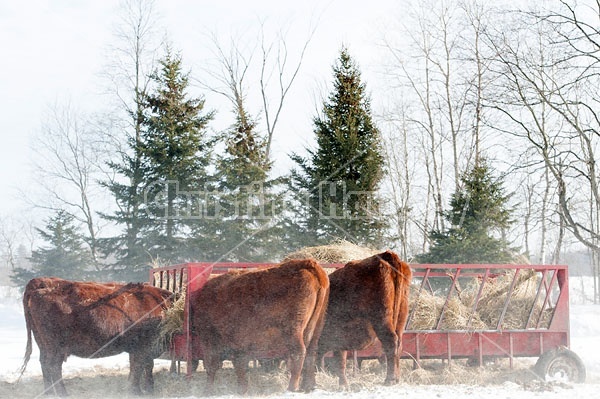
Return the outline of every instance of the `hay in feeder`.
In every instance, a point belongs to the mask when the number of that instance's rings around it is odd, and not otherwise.
[[[411,312],[411,322],[408,327],[412,330],[422,330],[435,329],[439,326],[440,330],[494,330],[498,328],[504,330],[535,328],[548,328],[554,311],[548,304],[544,305],[544,295],[536,298],[541,282],[541,274],[533,269],[520,269],[515,277],[516,270],[506,270],[493,272],[484,282],[481,278],[474,278],[466,284],[461,285],[457,279],[454,291],[448,299],[449,279],[440,286],[440,279],[429,281],[437,290],[423,288],[419,295],[420,287],[412,286],[409,308]]]
[[[409,308],[412,312],[412,318],[409,326],[411,330],[431,330],[437,328],[441,316],[442,318],[439,328],[443,330],[475,330],[484,329],[488,326],[481,320],[478,313],[473,313],[472,307],[466,305],[456,296],[451,296],[446,304],[446,297],[436,296],[425,290],[418,294],[417,289],[413,288]],[[444,314],[442,316],[442,310],[444,310]]]
[[[409,305],[409,309],[411,312],[412,317],[409,327],[413,330],[429,330],[435,328],[444,303],[444,299],[429,292],[424,290],[417,296],[417,293],[411,289],[411,299]]]
[[[287,255],[284,259],[284,261],[295,259],[304,259],[306,258],[313,259],[321,263],[346,263],[350,261],[364,259],[379,253],[379,251],[357,245],[344,240],[338,240],[327,245],[306,247],[302,248]]]
[[[539,284],[539,275],[532,269],[521,269],[515,281],[516,270],[509,270],[503,275],[489,278],[485,281],[479,302],[477,304],[477,311],[485,325],[490,329],[496,329],[499,325],[500,329],[521,329],[526,328],[532,308],[534,309],[533,314],[539,315],[541,310],[541,303],[536,303],[536,294]],[[463,302],[472,307],[475,302],[477,292],[481,282],[477,282],[468,287],[462,296]],[[508,299],[508,306],[504,309]],[[514,280],[514,285],[511,289]]]
[[[161,337],[172,337],[173,334],[183,332],[184,315],[185,303],[185,291],[180,294],[178,299],[174,302],[172,306],[164,311],[164,315],[163,319],[161,323],[161,327],[160,333]]]

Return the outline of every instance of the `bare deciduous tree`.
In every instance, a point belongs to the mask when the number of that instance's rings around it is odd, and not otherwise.
[[[414,223],[412,204],[414,200],[411,188],[415,180],[415,157],[411,155],[414,149],[409,140],[409,133],[403,111],[391,111],[383,118],[386,122],[385,134],[383,138],[386,164],[388,174],[385,184],[389,187],[390,195],[389,202],[391,206],[390,214],[392,233],[394,240],[397,244],[401,259],[408,259],[413,253],[411,242],[415,228],[419,229],[419,225]],[[424,236],[422,231],[418,234]]]
[[[540,11],[527,14],[519,14],[522,24],[513,24],[513,30],[500,32],[490,41],[495,48],[499,86],[504,88],[503,95],[494,102],[495,109],[501,112],[512,125],[506,128],[514,136],[520,137],[534,149],[556,188],[559,220],[557,242],[562,242],[564,235],[563,228],[567,228],[579,242],[596,253],[600,252],[600,199],[596,150],[600,142],[600,118],[597,112],[597,91],[600,81],[597,71],[600,66],[600,31],[599,27],[600,3],[588,4],[576,7],[565,1],[554,2],[554,11]],[[600,293],[596,282],[595,298],[600,301]],[[598,282],[598,265],[595,265],[595,275]],[[557,259],[557,246],[552,257]],[[532,26],[537,28],[532,36]]]
[[[289,52],[285,33],[282,32],[278,34],[276,39],[270,42],[265,38],[264,25],[261,31],[261,54],[260,85],[263,108],[262,109],[265,119],[265,124],[267,132],[266,159],[270,160],[272,142],[276,127],[280,117],[285,101],[292,86],[299,72],[309,45],[316,30],[316,26],[311,26],[307,38],[304,42],[295,61],[289,59],[294,55]],[[275,85],[275,90],[271,90],[271,85]]]
[[[266,143],[264,157],[267,163],[271,161],[271,149],[274,136],[289,93],[298,76],[307,51],[317,26],[310,26],[305,42],[304,40],[295,55],[289,48],[286,33],[282,30],[277,33],[273,39],[268,38],[266,31],[265,23],[261,22],[258,34],[259,39],[246,39],[255,36],[247,32],[241,37],[229,37],[229,44],[224,44],[217,34],[213,33],[207,36],[212,45],[215,56],[214,64],[204,68],[204,72],[211,79],[200,79],[199,83],[203,88],[225,96],[239,110],[240,100],[245,99],[246,94],[250,94],[246,89],[246,84],[257,85],[260,91],[259,96],[261,107],[250,113],[262,116]]]
[[[67,104],[63,106],[56,105],[50,108],[48,116],[34,142],[35,157],[34,161],[36,188],[41,189],[40,197],[32,199],[33,204],[37,207],[54,211],[64,210],[85,226],[87,242],[94,265],[98,268],[98,235],[100,227],[97,221],[95,198],[97,199],[100,191],[97,183],[98,173],[96,154],[92,144],[95,132],[91,130],[91,125],[83,114]]]
[[[488,83],[487,74],[489,61],[483,53],[481,38],[489,17],[487,10],[481,3],[465,1],[420,2],[402,30],[403,35],[398,39],[385,38],[385,46],[393,61],[392,69],[387,76],[397,82],[398,98],[411,98],[410,105],[403,108],[410,136],[419,138],[421,157],[418,163],[422,175],[414,180],[427,182],[424,193],[415,197],[426,198],[412,205],[415,223],[422,224],[423,246],[422,251],[426,250],[429,232],[433,230],[443,231],[446,227],[442,216],[449,193],[449,184],[454,185],[454,192],[459,192],[462,173],[471,165],[478,160],[485,148],[482,142],[483,118],[483,100]],[[410,44],[404,45],[400,39],[407,39]]]

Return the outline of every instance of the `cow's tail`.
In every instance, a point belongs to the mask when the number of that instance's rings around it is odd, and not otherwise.
[[[309,331],[310,336],[308,340],[304,339],[308,344],[307,349],[307,353],[316,353],[319,339],[325,324],[325,319],[329,298],[329,278],[321,267],[318,264],[314,273],[319,285],[316,297],[315,306],[309,321],[307,330]]]
[[[410,286],[410,282],[412,277],[412,273],[409,265],[399,259],[396,254],[390,251],[385,251],[380,257],[391,265],[394,287],[394,316],[393,320],[396,326],[396,331],[398,335],[398,342],[399,350],[401,350],[401,338],[408,316],[408,302]]]
[[[318,287],[313,311],[309,319],[304,335],[304,339],[306,346],[306,355],[305,362],[302,369],[302,380],[301,389],[306,392],[312,391],[316,386],[315,376],[317,368],[317,355],[319,340],[325,324],[325,317],[329,300],[329,278],[323,269],[315,262],[314,275],[317,281]]]
[[[405,327],[408,319],[409,311],[410,282],[412,277],[412,272],[409,265],[402,261],[400,261],[398,265],[399,266],[397,282],[396,285],[396,307],[397,305],[396,314],[396,332],[398,336],[398,356],[401,356],[402,352],[402,340]]]
[[[26,348],[23,363],[19,371],[19,376],[16,382],[19,382],[26,369],[28,363],[30,359],[32,352],[32,321],[31,314],[28,303],[29,301],[29,292],[25,291],[23,299],[24,313],[27,333],[27,337]]]

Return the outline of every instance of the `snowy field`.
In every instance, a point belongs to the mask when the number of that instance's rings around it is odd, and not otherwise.
[[[251,396],[269,398],[353,399],[362,398],[384,399],[393,398],[419,399],[430,398],[476,398],[499,399],[552,398],[600,398],[600,306],[588,304],[572,290],[571,319],[571,349],[581,357],[587,369],[587,381],[583,384],[543,383],[531,379],[531,367],[536,359],[525,359],[517,361],[511,370],[506,362],[480,368],[463,367],[450,369],[439,361],[425,374],[403,367],[402,383],[393,387],[382,387],[383,375],[375,365],[375,372],[363,371],[361,376],[350,378],[351,389],[348,393],[336,389],[335,379],[322,373],[318,377],[319,389],[309,394],[285,392],[286,377],[283,371],[274,387],[262,374],[250,372]],[[26,334],[20,295],[16,290],[0,286],[0,398],[40,398],[43,387],[37,347],[34,343],[34,352],[22,380],[17,382],[26,342]],[[118,398],[128,397],[127,386],[128,359],[126,353],[117,356],[101,359],[84,359],[70,357],[63,367],[63,373],[67,389],[73,398]],[[205,377],[204,373],[198,373],[189,382],[181,376],[171,375],[168,371],[169,362],[165,360],[155,360],[156,398],[197,398],[202,396],[201,389]],[[217,376],[217,385],[222,387],[216,398],[235,398],[234,377],[231,370],[223,370]],[[364,383],[371,378],[372,383]]]

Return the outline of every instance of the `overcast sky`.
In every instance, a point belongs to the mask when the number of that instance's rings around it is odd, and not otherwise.
[[[0,0],[0,47],[2,54],[0,65],[0,175],[2,187],[0,201],[0,217],[23,211],[23,205],[17,187],[28,192],[27,185],[31,185],[32,142],[40,130],[44,116],[53,104],[70,103],[87,110],[107,100],[100,95],[104,87],[100,75],[106,64],[107,50],[115,41],[113,34],[120,13],[119,0],[26,0],[22,1]],[[311,140],[311,119],[320,105],[316,98],[332,80],[331,67],[342,45],[346,45],[360,66],[369,90],[375,90],[375,72],[379,54],[377,43],[381,41],[386,24],[399,12],[400,2],[392,0],[372,0],[368,2],[353,0],[306,0],[290,2],[278,0],[230,1],[203,1],[165,0],[156,2],[156,10],[174,48],[182,53],[185,68],[198,72],[207,56],[202,43],[207,32],[236,35],[264,20],[268,29],[286,28],[289,32],[290,53],[299,52],[298,46],[305,41],[312,24],[317,26],[297,82],[294,86],[280,128],[286,137],[275,136],[274,150],[281,161],[293,150],[298,151]],[[222,116],[228,110],[219,110]]]

